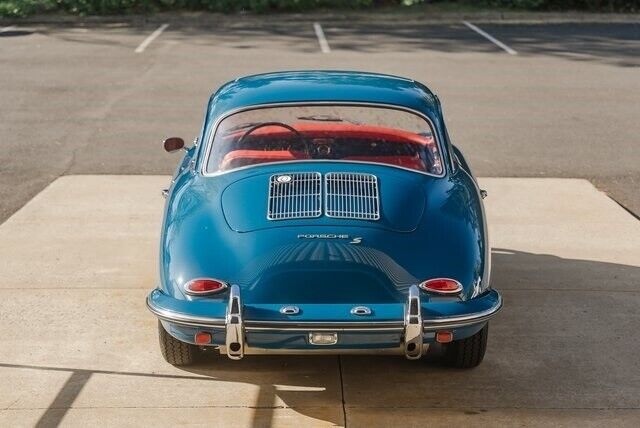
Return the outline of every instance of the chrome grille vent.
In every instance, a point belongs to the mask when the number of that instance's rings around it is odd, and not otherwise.
[[[372,220],[376,220],[380,219],[379,205],[378,184],[376,176],[370,174],[352,173],[327,173],[325,176],[325,214],[330,217]]]
[[[276,220],[319,217],[321,214],[321,177],[320,173],[312,172],[310,173],[300,173],[278,174],[270,177],[269,188],[268,210],[267,217],[270,220]]]

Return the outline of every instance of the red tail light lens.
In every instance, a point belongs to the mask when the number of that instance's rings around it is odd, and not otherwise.
[[[211,343],[212,339],[211,333],[199,331],[201,332],[196,333],[194,337],[196,344],[201,345],[205,345]]]
[[[463,289],[462,285],[457,281],[453,279],[447,278],[435,278],[423,282],[418,286],[424,291],[432,293],[449,295],[454,294],[460,293]]]
[[[453,341],[453,333],[449,331],[438,331],[436,334],[436,341],[439,343],[449,343]]]
[[[224,282],[219,280],[207,278],[197,278],[199,279],[194,279],[188,282],[184,286],[186,293],[193,295],[205,295],[218,293],[225,290],[228,285]]]

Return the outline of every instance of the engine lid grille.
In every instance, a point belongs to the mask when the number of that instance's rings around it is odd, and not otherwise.
[[[378,181],[376,176],[371,174],[357,173],[326,173],[325,178],[325,214],[330,217],[355,219],[374,220],[380,220]]]
[[[269,181],[269,193],[267,218],[270,220],[279,220],[301,218],[310,218],[319,217],[322,211],[321,196],[321,173],[313,172],[303,173],[291,173],[272,175]]]

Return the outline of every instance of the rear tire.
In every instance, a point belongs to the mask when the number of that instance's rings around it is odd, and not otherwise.
[[[467,338],[454,341],[446,345],[444,352],[444,363],[448,366],[465,369],[476,367],[482,362],[485,354],[488,336],[488,322],[481,330],[472,336]]]
[[[199,351],[197,346],[180,341],[166,332],[160,321],[158,322],[159,342],[162,355],[167,362],[175,366],[184,366],[193,364]]]

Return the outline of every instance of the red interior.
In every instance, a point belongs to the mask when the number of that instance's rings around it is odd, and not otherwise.
[[[262,163],[273,162],[298,160],[309,159],[309,157],[304,153],[285,150],[274,151],[254,150],[234,150],[225,155],[220,167],[221,170],[225,170],[238,167]]]
[[[343,158],[343,160],[373,162],[394,165],[417,170],[421,171],[425,171],[425,167],[424,163],[420,158],[411,156],[351,156]]]
[[[391,142],[417,144],[428,146],[435,144],[433,138],[398,129],[384,127],[346,123],[297,123],[291,125],[308,139],[323,138],[330,138],[339,139],[346,138],[380,140]],[[305,153],[285,150],[248,150],[241,149],[231,151],[226,154],[220,165],[221,170],[262,163],[295,160],[310,159]],[[344,157],[340,160],[366,161],[387,164],[424,171],[425,167],[424,162],[418,156],[402,155],[377,155],[371,154]],[[250,135],[256,137],[266,137],[276,139],[280,138],[284,139],[292,138],[292,132],[284,128],[276,126],[268,126],[257,130]],[[247,130],[243,130],[225,137],[236,140],[242,136]]]

